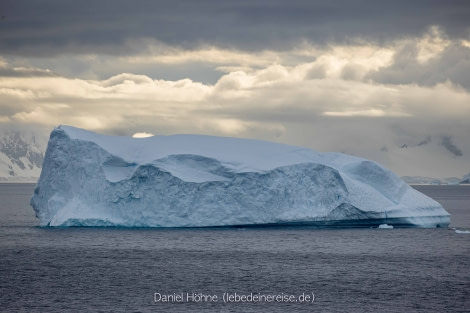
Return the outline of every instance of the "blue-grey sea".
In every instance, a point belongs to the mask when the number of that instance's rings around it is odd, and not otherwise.
[[[437,200],[452,214],[450,227],[442,229],[369,229],[268,228],[232,229],[132,229],[110,228],[41,228],[29,203],[34,188],[34,184],[0,184],[0,312],[470,312],[470,233],[464,233],[470,230],[470,186],[415,186],[420,190]]]

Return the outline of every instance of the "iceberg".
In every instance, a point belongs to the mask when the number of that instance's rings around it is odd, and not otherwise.
[[[388,169],[368,160],[339,153],[320,153],[311,149],[257,140],[196,135],[178,135],[137,138],[101,135],[85,130],[68,126],[59,126],[51,132],[40,177],[30,202],[42,226],[105,226],[128,227],[208,227],[233,226],[237,227],[291,225],[334,227],[377,227],[382,224],[398,227],[447,227],[451,218],[440,204],[412,188]]]

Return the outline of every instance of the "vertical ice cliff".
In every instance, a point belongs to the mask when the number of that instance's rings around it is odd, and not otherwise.
[[[396,226],[440,227],[449,225],[449,215],[438,203],[410,187],[390,171],[371,161],[337,153],[319,153],[310,149],[254,140],[191,135],[157,136],[139,139],[101,135],[68,126],[59,126],[51,133],[41,174],[31,202],[42,226],[111,226],[134,227],[184,227],[272,225],[367,226],[377,226],[384,223]]]

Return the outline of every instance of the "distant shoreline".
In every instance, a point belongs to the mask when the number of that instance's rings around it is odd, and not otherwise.
[[[37,184],[37,181],[0,181],[0,184]]]

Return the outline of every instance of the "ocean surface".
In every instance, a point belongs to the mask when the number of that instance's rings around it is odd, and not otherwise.
[[[470,233],[464,233],[470,230],[470,186],[414,186],[438,201],[451,213],[451,226],[445,229],[322,229],[315,228],[183,229],[60,228],[40,228],[29,203],[34,188],[34,184],[0,184],[0,312],[470,312]]]

